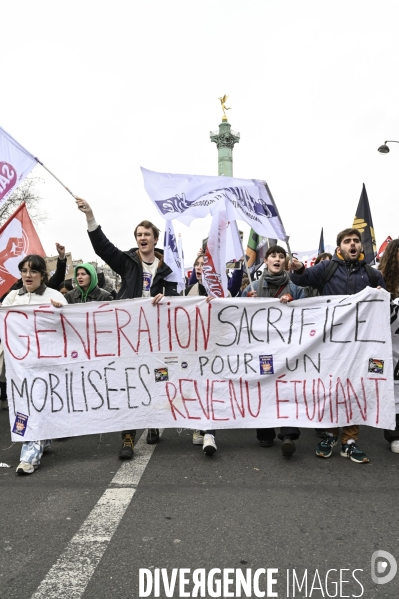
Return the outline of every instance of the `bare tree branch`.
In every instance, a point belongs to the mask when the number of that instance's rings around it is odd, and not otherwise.
[[[20,206],[22,202],[25,202],[29,214],[34,224],[37,224],[45,222],[47,218],[47,214],[41,210],[39,205],[42,198],[37,188],[37,184],[41,179],[38,177],[33,177],[31,178],[26,178],[4,204],[0,206],[0,226],[7,220],[16,209]]]

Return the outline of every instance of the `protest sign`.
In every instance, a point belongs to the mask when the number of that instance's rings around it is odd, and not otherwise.
[[[148,299],[70,305],[59,309],[49,306],[13,306],[0,309],[0,329],[6,361],[12,440],[21,441],[153,427],[204,429],[249,428],[295,425],[301,427],[325,427],[361,424],[394,429],[395,417],[389,295],[386,291],[368,288],[356,295],[307,298],[285,305],[273,299],[254,298],[206,300],[198,297],[166,298],[154,307]]]
[[[54,275],[57,266],[58,254],[57,256],[45,257],[46,264],[47,268],[47,271],[49,278]],[[67,261],[66,267],[65,280],[73,279],[74,274],[74,270],[72,258],[72,254],[70,252],[65,254]]]
[[[304,264],[305,267],[310,267],[314,265],[317,258],[319,254],[319,250],[314,248],[313,250],[301,251],[293,251],[293,256],[297,259]],[[333,255],[335,251],[335,246],[329,245],[325,245],[325,252],[331,253]]]
[[[396,413],[399,413],[399,299],[396,299],[391,305],[391,327],[393,350],[393,359],[394,381],[394,391],[395,397]]]
[[[258,179],[241,179],[230,177],[223,177],[160,173],[148,170],[142,167],[144,186],[150,198],[157,208],[161,216],[167,220],[176,219],[188,225],[196,218],[201,218],[224,209],[227,221],[243,220],[260,235],[284,240],[288,239],[274,200],[266,182]]]

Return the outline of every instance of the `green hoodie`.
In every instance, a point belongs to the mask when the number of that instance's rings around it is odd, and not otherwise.
[[[79,290],[81,294],[82,301],[83,303],[87,301],[87,297],[90,292],[94,290],[98,283],[98,279],[96,270],[91,264],[87,263],[83,263],[76,266],[74,270],[74,279],[76,286]],[[91,282],[89,287],[85,292],[79,285],[77,281],[77,271],[80,267],[87,271],[91,278]]]

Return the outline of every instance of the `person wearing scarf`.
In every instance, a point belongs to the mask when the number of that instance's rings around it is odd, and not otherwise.
[[[278,299],[283,303],[287,303],[293,300],[302,299],[306,297],[304,290],[290,281],[289,274],[285,271],[286,263],[286,250],[280,246],[276,245],[270,247],[267,251],[264,259],[265,265],[262,275],[258,280],[247,286],[242,293],[242,297],[250,297],[273,298]],[[291,457],[296,450],[294,441],[298,439],[300,435],[300,430],[296,427],[281,427],[278,437],[282,442],[282,453],[284,457]],[[265,428],[263,429],[257,429],[257,439],[262,447],[272,447],[276,436],[275,428]]]

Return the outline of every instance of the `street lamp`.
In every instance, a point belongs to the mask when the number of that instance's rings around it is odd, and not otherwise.
[[[384,142],[384,144],[379,147],[378,150],[380,153],[385,154],[389,153],[390,150],[389,147],[385,144],[390,143],[399,143],[399,141],[392,140],[388,140]]]

